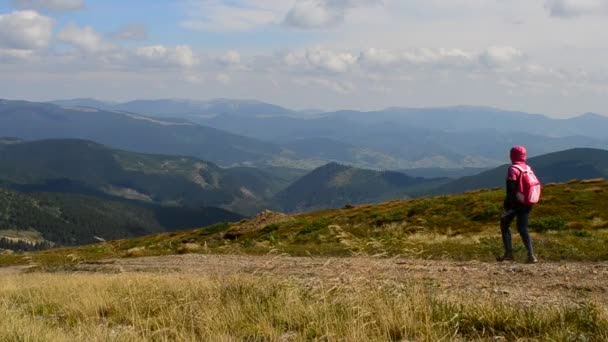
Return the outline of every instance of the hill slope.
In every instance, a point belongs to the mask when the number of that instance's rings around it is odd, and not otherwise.
[[[132,237],[161,232],[207,225],[219,222],[240,220],[242,216],[217,208],[191,208],[167,207],[139,204],[133,202],[104,200],[88,196],[77,195],[41,193],[29,194],[20,193],[0,188],[0,236],[15,242],[49,242],[56,245],[75,245],[97,242],[96,236],[107,240]]]
[[[528,163],[532,166],[536,174],[543,183],[564,182],[574,179],[608,178],[608,150],[581,148],[577,148],[564,151],[552,153],[529,159]],[[465,177],[455,180],[432,191],[437,194],[444,193],[455,193],[484,188],[504,187],[504,181],[509,165],[504,165],[497,168],[483,172],[477,175]]]
[[[442,180],[432,180],[410,177],[400,172],[364,170],[335,163],[330,163],[314,170],[305,176],[299,179],[274,197],[274,203],[283,210],[289,212],[325,208],[334,208],[349,204],[356,204],[368,202],[380,202],[387,199],[408,198],[410,194],[424,187],[431,187],[444,181]]]
[[[22,191],[71,192],[106,197],[110,196],[168,205],[207,206],[218,206],[230,209],[233,203],[242,202],[237,206],[243,214],[250,214],[258,211],[258,206],[263,206],[265,200],[284,187],[291,181],[291,177],[275,176],[271,172],[249,168],[222,169],[214,164],[193,158],[145,154],[116,150],[86,140],[47,140],[31,142],[18,142],[7,144],[0,143],[0,184]]]
[[[232,224],[219,224],[207,228],[162,234],[83,247],[55,250],[21,256],[0,256],[0,264],[33,262],[43,265],[64,265],[71,262],[64,256],[74,254],[81,260],[95,260],[103,258],[186,253],[251,253],[255,254],[282,253],[293,255],[366,255],[411,257],[416,258],[491,261],[502,252],[499,222],[504,194],[499,190],[487,190],[472,193],[404,201],[394,201],[377,205],[367,205],[293,215],[265,212],[251,219]],[[538,256],[543,260],[608,261],[608,212],[604,209],[608,199],[608,182],[597,180],[545,186],[543,201],[535,209],[530,220],[530,227]],[[525,260],[525,249],[515,240],[514,246],[517,257]]]

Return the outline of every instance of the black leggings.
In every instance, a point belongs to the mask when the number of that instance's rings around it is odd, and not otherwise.
[[[532,243],[528,230],[528,226],[529,214],[532,208],[525,206],[514,209],[510,209],[506,211],[503,214],[501,218],[501,232],[506,256],[512,256],[512,241],[510,227],[513,220],[517,217],[517,228],[524,244],[530,256],[534,254]]]

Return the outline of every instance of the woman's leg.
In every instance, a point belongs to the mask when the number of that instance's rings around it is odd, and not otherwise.
[[[534,253],[532,241],[528,229],[529,219],[529,215],[531,208],[527,207],[521,209],[517,211],[517,226],[519,233],[526,248],[527,249],[529,258],[534,257]]]
[[[516,212],[513,210],[506,210],[501,217],[501,231],[504,249],[505,251],[504,258],[512,258],[513,254],[512,249],[512,239],[511,235],[510,226],[513,220],[516,216]]]

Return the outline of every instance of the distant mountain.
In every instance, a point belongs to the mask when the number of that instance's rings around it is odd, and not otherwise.
[[[276,195],[273,202],[283,210],[290,212],[326,208],[334,208],[349,204],[353,204],[377,202],[390,199],[409,198],[410,194],[422,192],[446,181],[442,179],[426,179],[410,177],[399,172],[366,170],[342,165],[335,163],[330,163],[312,171],[292,184],[287,188]]]
[[[223,166],[272,163],[273,159],[281,156],[282,149],[277,145],[178,120],[162,120],[125,112],[100,110],[86,107],[68,107],[42,103],[0,100],[0,136],[8,136],[31,140],[62,138],[73,138],[90,140],[117,148],[146,153],[185,155],[212,161]]]
[[[564,151],[552,153],[529,159],[528,164],[532,166],[535,173],[543,183],[560,182],[565,182],[574,179],[583,179],[604,178],[608,179],[608,150],[581,148],[577,148]],[[484,188],[504,187],[505,179],[509,165],[504,165],[497,168],[472,176],[462,178],[444,185],[433,191],[433,193],[455,193]]]
[[[70,192],[105,197],[116,197],[166,205],[191,206],[214,206],[230,209],[237,209],[244,214],[252,214],[263,207],[266,200],[289,184],[294,179],[287,175],[274,176],[272,171],[247,168],[223,169],[212,163],[193,158],[173,156],[143,154],[112,149],[90,141],[65,139],[5,144],[0,144],[0,184],[23,191],[36,192]]]
[[[251,116],[281,116],[298,115],[298,112],[292,111],[279,106],[258,101],[250,100],[216,99],[205,101],[182,99],[135,100],[123,103],[110,103],[99,101],[92,99],[75,99],[71,100],[64,100],[52,101],[51,103],[62,105],[91,107],[99,109],[125,111],[159,117],[169,117],[190,118],[190,119],[214,117],[223,115],[242,116],[248,117]]]
[[[412,126],[448,132],[467,132],[489,130],[501,132],[518,132],[551,137],[584,136],[605,140],[608,127],[608,117],[597,114],[588,113],[581,116],[568,119],[555,119],[539,114],[534,114],[522,112],[503,110],[487,107],[463,106],[455,107],[431,108],[389,108],[384,110],[367,112],[351,111],[340,111],[324,114],[329,117],[346,119],[365,125],[389,122],[396,124],[406,124]]]
[[[505,150],[516,144],[526,144],[533,155],[539,155],[575,147],[585,147],[600,148],[608,146],[608,141],[584,136],[551,137],[540,134],[527,133],[523,130],[507,132],[493,128],[488,128],[466,131],[457,131],[435,129],[426,127],[417,127],[405,120],[397,119],[393,122],[381,120],[377,118],[366,121],[356,118],[364,113],[350,112],[341,116],[326,116],[306,119],[290,117],[244,118],[235,118],[227,115],[201,121],[210,126],[237,134],[274,142],[311,159],[329,160],[367,168],[383,169],[428,168],[436,167],[447,168],[485,168],[498,166],[504,159]],[[371,116],[376,113],[366,113]]]
[[[487,170],[486,168],[416,168],[414,169],[410,169],[398,170],[398,171],[406,174],[413,177],[432,178],[452,178],[454,179],[469,176],[475,175]]]
[[[234,158],[246,165],[266,164],[311,169],[332,161],[364,168],[379,169],[445,168],[450,169],[497,167],[505,160],[505,150],[516,144],[524,144],[529,147],[531,157],[576,147],[608,148],[608,117],[589,113],[570,119],[553,119],[543,115],[481,107],[465,106],[434,108],[395,108],[366,112],[348,110],[308,115],[280,107],[254,101],[230,100],[197,101],[183,100],[159,100],[154,101],[136,101],[112,106],[116,109],[124,109],[144,114],[153,113],[171,116],[174,121],[179,118],[242,136],[269,142],[276,149],[262,148],[263,157],[238,156]],[[209,156],[195,156],[225,164]]]
[[[105,110],[111,110],[113,106],[119,104],[118,102],[104,101],[97,100],[92,98],[75,98],[77,99],[62,100],[52,101],[48,103],[50,103],[62,106],[87,107]]]
[[[86,196],[70,194],[31,193],[26,194],[0,188],[0,237],[12,242],[40,243],[45,242],[54,245],[74,245],[98,242],[99,238],[107,240],[132,237],[180,229],[201,227],[220,222],[239,221],[242,216],[217,208],[198,208],[164,207],[124,201],[112,201]]]

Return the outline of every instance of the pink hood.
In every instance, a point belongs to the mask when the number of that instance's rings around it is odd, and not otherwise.
[[[512,164],[525,164],[527,159],[527,151],[525,147],[523,146],[514,146],[510,151],[510,157]]]

